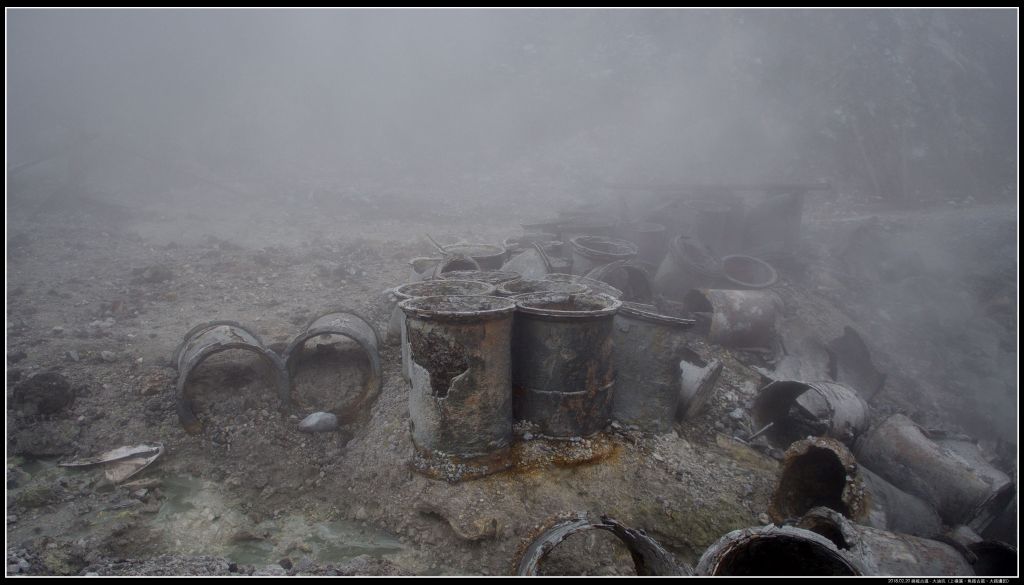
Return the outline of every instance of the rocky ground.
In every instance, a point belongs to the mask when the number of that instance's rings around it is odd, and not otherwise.
[[[269,345],[287,342],[320,310],[344,304],[367,316],[382,333],[389,317],[384,290],[405,280],[408,259],[431,251],[423,233],[440,239],[497,242],[519,232],[518,223],[546,216],[541,193],[491,204],[438,196],[429,207],[412,200],[337,193],[293,200],[279,207],[216,197],[197,187],[148,203],[99,195],[57,200],[33,193],[10,203],[7,246],[7,574],[51,575],[272,574],[510,574],[518,551],[550,518],[564,512],[592,511],[645,530],[683,562],[693,565],[707,546],[730,530],[764,523],[777,467],[773,451],[734,440],[753,432],[747,409],[762,379],[757,360],[691,339],[693,349],[727,364],[707,412],[663,435],[648,435],[616,425],[597,437],[566,446],[535,439],[520,446],[526,466],[458,485],[428,479],[412,472],[406,385],[399,374],[399,352],[395,346],[383,346],[384,388],[363,420],[329,433],[300,433],[297,424],[306,413],[346,401],[366,374],[346,356],[298,380],[300,411],[280,414],[266,369],[245,352],[226,352],[206,362],[191,388],[203,433],[189,436],[179,423],[174,406],[172,353],[186,331],[203,321],[227,319],[251,326]],[[943,333],[971,321],[972,370],[983,366],[990,393],[969,398],[940,382],[944,374],[929,366],[962,350],[928,336],[936,329],[908,330],[901,312],[880,313],[866,295],[853,302],[845,276],[826,268],[827,251],[813,252],[804,270],[785,273],[779,290],[787,304],[787,316],[827,340],[854,323],[879,351],[878,364],[898,382],[873,406],[884,412],[899,410],[977,434],[975,419],[1006,427],[1007,409],[986,418],[985,405],[1015,399],[1013,327],[1004,322],[1015,310],[994,294],[987,312],[942,323]],[[126,486],[107,483],[101,470],[57,467],[58,460],[93,456],[117,446],[162,442],[167,452]],[[621,545],[582,535],[549,560],[550,571],[616,574],[633,570]],[[864,212],[833,200],[810,210],[809,222],[855,221]],[[29,395],[49,397],[45,403],[17,395],[17,386],[50,371],[65,378]],[[1006,435],[989,434],[985,445],[1006,445]],[[929,348],[903,346],[925,334]],[[988,219],[1004,229],[999,209]],[[970,408],[970,416],[954,417],[957,407]],[[979,379],[961,372],[957,384]]]

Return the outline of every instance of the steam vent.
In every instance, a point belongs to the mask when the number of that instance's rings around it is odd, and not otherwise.
[[[6,10],[6,543],[8,576],[567,576],[1011,578],[1018,575],[1018,9],[619,9],[280,8],[168,9],[10,8]]]

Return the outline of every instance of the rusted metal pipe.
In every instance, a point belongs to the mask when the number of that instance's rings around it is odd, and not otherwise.
[[[982,456],[976,445],[951,439],[924,430],[904,415],[896,414],[886,418],[871,428],[857,443],[855,452],[859,460],[896,486],[923,499],[933,505],[945,522],[951,525],[963,524],[981,533],[1014,496],[1014,483],[1007,475],[990,465]]]
[[[493,295],[495,286],[479,281],[447,280],[434,280],[416,283],[411,283],[397,287],[391,293],[396,302],[389,322],[388,334],[392,338],[397,338],[400,342],[402,361],[401,371],[404,379],[409,382],[411,373],[409,348],[405,330],[405,314],[397,305],[408,298],[435,296]]]
[[[846,558],[860,570],[861,574],[875,576],[962,576],[975,574],[970,564],[957,549],[946,543],[910,535],[896,533],[853,523],[841,514],[826,507],[819,507],[811,510],[800,519],[796,526],[824,536],[834,543]]]
[[[854,439],[868,427],[869,408],[853,389],[835,382],[823,382],[775,381],[761,388],[755,398],[752,411],[755,427],[759,428],[771,422],[776,423],[765,435],[769,442],[778,448],[786,448],[793,442],[808,436],[829,436],[852,446]]]
[[[302,332],[292,339],[285,350],[284,359],[289,374],[294,375],[302,359],[306,342],[314,337],[332,335],[345,337],[353,341],[362,349],[370,366],[369,375],[361,391],[357,397],[345,404],[344,408],[334,413],[343,425],[366,417],[370,406],[380,394],[383,386],[382,367],[379,352],[381,341],[378,333],[368,320],[348,308],[337,308],[329,310],[310,320]]]
[[[407,299],[398,305],[406,314],[406,326],[411,358],[411,389],[409,394],[410,430],[415,450],[412,464],[415,470],[428,476],[452,482],[479,477],[510,467],[509,451],[512,440],[512,403],[510,381],[510,345],[515,304],[512,300],[493,296],[434,296]]]
[[[772,346],[776,335],[776,316],[782,304],[778,296],[771,291],[755,290],[727,290],[697,289],[685,294],[684,304],[691,313],[711,314],[710,322],[707,326],[708,339],[711,343],[727,347],[742,348],[768,348]]]
[[[232,321],[213,321],[196,326],[186,333],[183,340],[177,347],[172,358],[178,372],[176,387],[176,406],[180,422],[189,434],[196,434],[202,431],[202,425],[195,415],[186,396],[186,388],[193,374],[200,364],[214,354],[233,349],[241,349],[253,352],[262,358],[272,371],[281,407],[285,408],[290,403],[290,382],[288,372],[284,362],[279,355],[265,347],[257,335],[240,324]]]
[[[636,245],[628,241],[596,236],[579,236],[569,240],[572,248],[572,274],[583,276],[595,268],[613,262],[632,259],[637,253]]]
[[[629,549],[638,576],[688,576],[692,574],[689,568],[676,562],[673,556],[643,531],[629,528],[607,516],[596,518],[586,513],[576,513],[569,517],[558,519],[528,545],[522,554],[515,570],[516,574],[522,576],[538,576],[542,560],[556,547],[572,535],[591,530],[606,530],[614,535]]]
[[[840,551],[833,542],[819,534],[801,528],[769,525],[761,527],[741,529],[729,532],[705,551],[697,565],[695,574],[701,576],[857,576],[862,574],[858,567]]]
[[[816,507],[823,506],[836,510],[857,523],[877,528],[931,538],[941,533],[943,524],[934,509],[924,501],[902,491],[857,463],[852,453],[839,440],[823,437],[811,437],[794,443],[786,450],[769,508],[769,516],[777,523],[797,518]]]
[[[625,424],[634,425],[645,431],[663,433],[672,429],[680,397],[679,363],[686,349],[686,339],[681,333],[695,324],[692,320],[661,314],[655,306],[624,302],[614,318],[614,358],[616,373],[616,390],[613,395],[612,417]]]
[[[554,438],[568,438],[591,435],[603,429],[610,417],[615,376],[613,353],[613,318],[622,303],[608,296],[594,294],[536,293],[514,297],[517,311],[513,339],[513,380],[516,419],[527,421],[539,426],[539,434]]]

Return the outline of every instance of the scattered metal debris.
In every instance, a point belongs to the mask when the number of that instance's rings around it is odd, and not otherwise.
[[[707,549],[699,561],[695,571],[696,576],[860,576],[863,572],[838,549],[832,541],[810,530],[788,526],[769,526],[740,529],[728,533]]]
[[[799,521],[797,527],[812,531],[829,539],[841,550],[841,554],[850,560],[863,575],[880,576],[959,576],[976,574],[968,561],[955,547],[943,542],[856,524],[837,512],[826,507],[818,507],[807,512]]]
[[[829,436],[852,446],[855,438],[867,428],[869,411],[866,404],[855,391],[841,384],[830,382],[775,381],[760,389],[753,404],[752,411],[755,427],[760,428],[770,423],[775,423],[765,434],[771,445],[786,449],[792,442],[808,436]]]
[[[515,297],[517,313],[514,326],[512,364],[516,419],[529,421],[539,426],[541,434],[555,438],[587,436],[603,429],[608,421],[612,404],[612,391],[615,381],[612,328],[614,315],[619,309],[621,302],[608,296],[596,294],[537,293]]]
[[[411,389],[409,394],[410,430],[416,451],[413,463],[414,469],[429,476],[455,482],[499,471],[511,465],[508,454],[512,439],[512,410],[509,361],[514,303],[511,299],[489,296],[435,296],[407,299],[399,305],[406,315],[406,325],[411,357]]]
[[[965,524],[977,532],[982,532],[1013,498],[1015,491],[1013,481],[1005,474],[991,466],[981,455],[976,445],[960,440],[946,438],[926,431],[904,415],[895,414],[874,425],[857,443],[856,454],[858,459],[896,486],[923,499],[934,506],[944,521],[951,525]]]
[[[164,451],[164,445],[159,443],[120,447],[103,453],[95,457],[81,459],[59,463],[60,467],[88,467],[98,465],[106,465],[104,472],[105,476],[111,483],[119,484],[132,477],[147,467],[162,455]]]
[[[769,507],[770,518],[778,523],[799,517],[815,507],[825,506],[842,514],[855,522],[876,528],[931,538],[941,532],[942,523],[934,508],[922,500],[902,491],[857,463],[852,453],[839,440],[823,437],[811,437],[793,443],[786,452],[780,469],[778,483]]]
[[[632,557],[637,576],[688,576],[692,574],[689,568],[676,562],[673,556],[643,531],[629,528],[607,516],[596,518],[586,513],[575,513],[571,517],[558,519],[526,547],[516,567],[516,574],[522,576],[534,576],[539,574],[541,562],[556,547],[572,535],[589,530],[604,530],[612,533],[626,546]]]

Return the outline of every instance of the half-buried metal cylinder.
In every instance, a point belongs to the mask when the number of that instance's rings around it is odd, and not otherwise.
[[[680,397],[679,363],[685,351],[685,339],[681,332],[693,326],[693,321],[662,314],[654,306],[623,302],[620,311],[614,316],[614,362],[617,373],[616,388],[613,399],[613,417],[623,423],[636,426],[646,431],[662,433],[672,429]]]
[[[411,389],[409,394],[410,428],[415,449],[413,468],[428,476],[453,482],[493,473],[509,467],[509,450],[512,439],[512,409],[510,379],[510,345],[515,304],[512,300],[493,296],[434,296],[407,299],[399,305],[406,315],[406,330],[410,352]]]
[[[613,319],[622,302],[605,295],[593,294],[537,293],[514,297],[517,310],[513,338],[513,381],[516,419],[536,424],[540,434],[553,438],[568,438],[592,435],[604,428],[610,418],[615,377],[613,354]]]
[[[787,526],[779,527],[770,525],[761,527],[736,530],[728,533],[706,550],[699,561],[695,573],[700,576],[857,576],[862,573],[830,540],[809,530]]]

